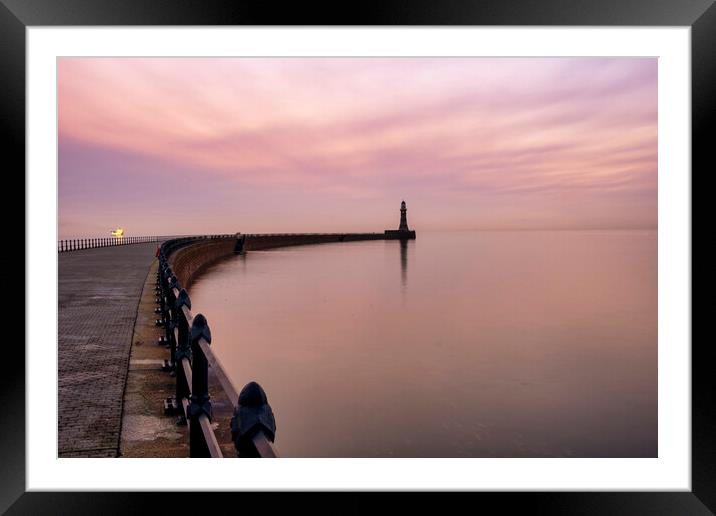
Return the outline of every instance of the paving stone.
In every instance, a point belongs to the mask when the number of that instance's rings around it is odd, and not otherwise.
[[[67,252],[58,254],[58,452],[60,457],[118,457],[123,395],[127,378],[133,331],[140,297],[150,266],[155,259],[156,243],[149,243]]]

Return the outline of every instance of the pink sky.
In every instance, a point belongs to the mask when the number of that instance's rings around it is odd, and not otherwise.
[[[407,200],[410,224],[419,230],[522,228],[612,228],[657,227],[657,59],[648,58],[528,58],[253,58],[187,59],[63,58],[58,65],[59,121],[59,238],[106,236],[119,225],[130,235],[176,234],[228,232],[377,231],[397,226],[400,200]]]

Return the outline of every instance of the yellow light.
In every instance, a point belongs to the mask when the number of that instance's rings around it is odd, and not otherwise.
[[[117,228],[111,232],[112,236],[119,238],[123,237],[124,231],[122,228]]]

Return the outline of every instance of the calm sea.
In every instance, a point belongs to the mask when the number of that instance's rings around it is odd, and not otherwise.
[[[419,232],[414,242],[380,241],[329,244],[250,252],[213,265],[191,288],[192,306],[207,316],[212,332],[214,349],[237,389],[253,379],[265,388],[277,420],[276,445],[284,457],[640,457],[657,455],[657,231],[495,231],[439,233]]]

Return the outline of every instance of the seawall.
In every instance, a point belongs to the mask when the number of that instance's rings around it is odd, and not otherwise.
[[[182,286],[188,290],[194,279],[201,270],[213,263],[229,256],[249,251],[301,245],[312,245],[326,243],[377,240],[386,240],[415,238],[415,232],[386,231],[382,233],[322,233],[264,234],[239,234],[222,238],[202,239],[187,243],[170,253],[168,258],[173,270]]]
[[[193,368],[194,362],[182,361],[182,368],[173,368],[174,351],[181,340],[181,320],[185,329],[193,326],[198,307],[185,307],[175,313],[167,307],[173,307],[180,288],[189,290],[193,282],[204,269],[216,262],[246,251],[291,246],[353,241],[391,239],[384,233],[342,233],[337,234],[243,234],[184,237],[164,242],[161,249],[166,261],[155,262],[145,282],[134,328],[126,387],[124,393],[119,454],[126,457],[185,457],[194,453],[186,426],[176,426],[174,420],[165,416],[183,414],[183,410],[172,409],[171,399],[181,399],[183,407],[193,387],[193,380],[202,375],[188,377],[185,367]],[[230,423],[238,397],[238,386],[232,384],[209,346],[205,344],[201,352],[194,350],[198,356],[204,356],[209,364],[206,377],[212,405],[211,434],[218,452],[211,451],[211,456],[236,457]],[[274,446],[264,437],[263,456],[276,456]],[[171,273],[175,275],[180,285],[167,287]],[[155,341],[158,326],[162,327],[161,336],[156,342],[162,346],[144,345]],[[164,416],[159,415],[159,407],[164,407]],[[176,370],[176,376],[170,376],[166,372]],[[165,359],[168,347],[170,355],[169,360]],[[163,290],[156,288],[163,283]]]
[[[259,250],[298,245],[306,245],[326,243],[371,240],[381,240],[385,239],[384,233],[337,233],[335,234],[252,234],[240,235],[238,238],[236,252],[241,252],[255,250]]]
[[[234,254],[237,244],[237,237],[228,237],[219,239],[207,240],[200,240],[196,242],[180,248],[171,253],[168,259],[175,274],[181,285],[187,290],[198,273],[204,268],[217,261]]]

